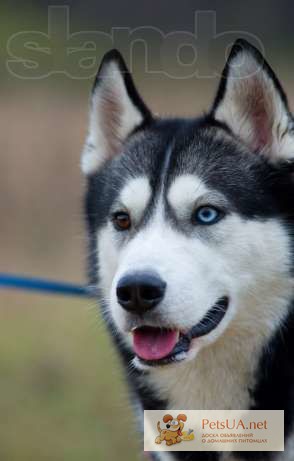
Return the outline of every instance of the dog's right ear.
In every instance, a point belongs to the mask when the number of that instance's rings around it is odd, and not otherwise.
[[[172,420],[173,419],[172,415],[168,414],[166,414],[165,416],[164,414],[163,421],[164,423],[168,423],[167,422]]]
[[[96,172],[105,161],[112,158],[120,152],[123,144],[130,135],[135,131],[147,125],[152,119],[151,113],[139,95],[133,82],[132,78],[120,53],[116,50],[112,50],[105,55],[98,71],[91,95],[89,129],[87,140],[82,155],[81,166],[84,173],[88,175]]]

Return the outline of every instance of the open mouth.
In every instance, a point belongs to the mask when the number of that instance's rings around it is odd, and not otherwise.
[[[190,348],[193,339],[206,335],[216,328],[220,323],[228,310],[229,302],[229,297],[221,297],[215,304],[205,315],[202,320],[192,327],[189,331],[184,333],[175,329],[160,328],[148,326],[144,326],[137,328],[133,331],[133,345],[135,353],[140,360],[147,365],[155,366],[168,364],[174,362],[178,362],[185,359],[186,355]]]

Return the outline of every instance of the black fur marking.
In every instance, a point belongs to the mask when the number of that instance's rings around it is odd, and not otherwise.
[[[294,301],[289,309],[289,313],[282,328],[275,334],[270,343],[264,350],[258,369],[257,383],[256,387],[252,390],[252,394],[255,404],[251,409],[262,410],[266,409],[279,410],[283,409],[285,412],[285,417],[284,421],[285,427],[285,439],[294,428]],[[271,459],[274,453],[243,452],[239,454],[240,458],[246,460],[254,461]]]

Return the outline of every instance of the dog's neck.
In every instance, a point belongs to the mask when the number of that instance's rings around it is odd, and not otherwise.
[[[270,303],[266,293],[262,301],[249,308],[245,304],[223,336],[213,344],[199,351],[198,355],[192,361],[151,370],[148,378],[151,384],[163,400],[167,400],[170,409],[242,409],[249,408],[254,404],[251,391],[256,386],[257,372],[263,352],[273,336],[279,329],[288,312],[291,303],[292,289],[288,284],[288,288],[283,292],[277,290],[275,296],[271,296]],[[266,316],[262,315],[266,312]]]
[[[152,370],[149,377],[151,383],[159,392],[162,399],[168,401],[169,409],[231,409],[246,408],[251,404],[248,388],[254,385],[253,378],[258,356],[254,342],[247,336],[242,342],[230,335],[211,346],[200,351],[195,359],[189,362]]]

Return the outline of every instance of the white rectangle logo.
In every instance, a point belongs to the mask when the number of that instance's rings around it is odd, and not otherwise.
[[[144,451],[265,451],[284,451],[284,410],[278,410],[154,410],[144,410]]]

